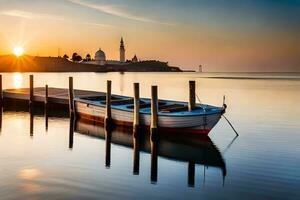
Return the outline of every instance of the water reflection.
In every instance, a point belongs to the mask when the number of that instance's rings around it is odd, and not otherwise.
[[[299,104],[300,96],[300,82],[284,80],[240,80],[218,79],[197,79],[198,94],[203,102],[221,105],[221,94],[227,94],[229,107],[227,115],[239,131],[240,136],[227,151],[226,147],[234,134],[224,119],[209,135],[222,151],[222,156],[226,155],[226,168],[231,171],[227,174],[225,188],[221,188],[222,184],[221,179],[222,165],[219,157],[207,155],[211,161],[206,160],[199,165],[197,157],[182,161],[178,155],[183,153],[172,151],[174,160],[166,159],[166,153],[162,155],[160,149],[164,147],[164,151],[171,151],[164,143],[165,139],[160,139],[157,146],[158,158],[158,179],[156,187],[150,184],[150,145],[146,149],[148,142],[143,142],[150,139],[142,133],[135,146],[140,148],[131,149],[135,143],[130,132],[127,141],[122,141],[119,145],[115,145],[116,132],[112,132],[111,147],[111,169],[105,170],[105,142],[100,139],[95,139],[75,133],[74,138],[73,151],[68,150],[69,119],[57,119],[60,110],[53,115],[53,109],[49,108],[49,128],[47,136],[45,132],[45,119],[36,115],[43,116],[43,109],[38,113],[34,113],[34,137],[32,141],[29,136],[29,125],[28,102],[26,106],[25,113],[5,112],[8,108],[4,107],[2,128],[0,143],[1,170],[6,173],[1,173],[1,199],[135,199],[225,199],[285,199],[288,193],[290,199],[299,199],[299,189],[300,177],[299,169],[300,139],[299,106],[290,106]],[[185,83],[195,76],[188,75],[124,73],[124,95],[132,95],[132,82],[141,82],[141,96],[150,96],[149,89],[151,85],[158,84],[160,88],[160,98],[180,100],[188,99]],[[91,89],[97,91],[106,91],[105,81],[109,79],[113,80],[114,92],[119,93],[118,89],[119,77],[112,73],[105,74],[91,73],[76,73],[74,77],[77,89]],[[47,83],[53,87],[67,87],[69,74],[48,73],[35,75],[35,86],[43,86]],[[19,177],[19,172],[23,169],[39,169],[43,174],[33,181],[25,181]],[[194,139],[194,149],[202,150],[207,149],[207,153],[216,151],[210,142]],[[12,88],[11,74],[6,74],[3,83],[4,88]],[[170,142],[173,149],[179,143],[187,143],[183,137],[182,141]],[[196,187],[192,190],[186,186],[190,183]],[[36,193],[30,193],[23,191],[24,187]],[[18,111],[18,103],[10,111]],[[28,81],[23,81],[23,87],[28,87]],[[123,143],[128,143],[129,148],[125,148]],[[132,171],[136,171],[138,175],[133,176]],[[24,80],[28,78],[28,74],[24,74]],[[86,85],[93,79],[93,84]],[[103,130],[101,138],[105,139]],[[69,117],[68,109],[65,116]],[[40,192],[37,186],[42,187]],[[255,105],[255,111],[251,105]],[[195,175],[193,172],[195,163]],[[216,155],[221,153],[210,153]],[[181,149],[187,151],[185,147]]]
[[[133,156],[133,174],[135,175],[139,175],[140,161],[140,135],[139,131],[136,131],[133,136],[134,136],[133,139],[133,149],[134,147]]]
[[[48,131],[48,117],[49,119],[48,114],[48,104],[45,104],[44,106],[44,110],[45,124],[45,130]]]
[[[105,139],[105,165],[108,169],[111,164],[111,143],[131,148],[133,148],[133,175],[139,175],[140,167],[140,151],[150,153],[151,164],[150,169],[150,182],[156,184],[158,180],[159,161],[158,157],[160,157],[181,162],[185,162],[187,165],[187,185],[194,188],[195,182],[195,171],[196,165],[202,165],[205,167],[216,167],[221,169],[223,179],[226,175],[226,167],[225,162],[220,152],[208,136],[192,135],[187,135],[184,133],[175,136],[166,132],[159,132],[157,137],[150,137],[149,131],[145,130],[140,130],[138,134],[133,134],[133,130],[120,127],[116,127],[112,130],[105,130],[104,126],[89,123],[83,120],[75,120],[75,126],[74,130],[79,133],[103,139]],[[70,126],[74,126],[71,123]]]
[[[3,110],[3,106],[1,102],[0,107],[0,132],[1,134],[2,126],[2,120]]]
[[[195,183],[195,163],[193,161],[189,161],[188,164],[188,186],[190,187],[194,187]]]
[[[75,118],[73,113],[71,113],[70,118],[69,133],[69,149],[72,149],[73,148],[74,128]]]
[[[44,103],[35,102],[33,107],[28,105],[28,101],[24,100],[18,100],[4,99],[3,105],[1,106],[0,104],[0,130],[1,132],[2,122],[2,112],[12,111],[15,112],[23,112],[28,113],[30,118],[30,123],[29,121],[30,126],[29,131],[30,137],[34,137],[34,120],[35,116],[39,116],[40,117],[44,116],[45,120],[45,126],[46,132],[48,129],[48,121],[49,117],[61,118],[65,118],[69,117],[69,113],[67,108],[61,107],[57,107],[50,105],[45,106]],[[70,116],[70,120],[74,120],[74,116]]]
[[[157,178],[158,164],[158,154],[157,149],[158,141],[157,137],[150,137],[151,154],[151,183],[153,183],[153,184],[157,182]]]
[[[13,73],[12,76],[13,80],[13,84],[14,88],[21,88],[23,85],[23,77],[21,73],[17,72],[15,73]]]
[[[106,168],[110,168],[111,162],[111,140],[112,132],[110,128],[105,128],[104,131],[105,129],[104,133],[105,131],[105,164]]]
[[[205,167],[210,166],[220,168],[222,172],[223,178],[226,176],[226,168],[224,160],[221,154],[209,137],[197,135],[186,135],[184,132],[175,136],[167,132],[158,132],[157,137],[150,137],[149,130],[139,129],[139,131],[134,133],[132,129],[126,129],[123,127],[116,127],[113,129],[106,130],[102,125],[94,124],[90,124],[83,120],[76,120],[73,114],[71,115],[69,123],[69,149],[73,149],[74,143],[74,131],[83,134],[93,136],[98,138],[105,139],[105,166],[110,169],[111,163],[111,143],[131,148],[133,148],[133,175],[139,175],[140,171],[140,151],[150,153],[150,182],[155,185],[158,181],[159,157],[186,163],[187,169],[187,184],[190,188],[195,186],[195,174],[196,165],[204,165],[204,176],[205,174]],[[46,121],[45,125],[47,130],[48,124],[48,116],[63,117],[68,117],[69,112],[65,112],[65,115],[60,115],[56,110],[54,116],[51,109],[41,109],[37,108],[31,108],[29,113],[30,117],[30,136],[33,137],[34,133],[34,118],[36,115],[41,116],[45,116]],[[4,110],[9,110],[10,108],[6,106]],[[23,108],[24,110],[28,109],[28,105]],[[16,110],[22,110],[19,106]]]
[[[34,120],[34,115],[33,111],[30,111],[29,115],[30,113],[30,136],[33,137],[33,133],[34,134],[33,132]]]

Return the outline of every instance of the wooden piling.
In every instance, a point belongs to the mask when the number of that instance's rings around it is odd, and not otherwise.
[[[48,85],[45,85],[45,103],[44,101],[45,104],[45,108],[48,104]]]
[[[134,83],[134,114],[133,129],[134,137],[136,137],[137,136],[140,123],[139,120],[140,122],[139,115],[140,102],[139,98],[140,100],[139,89],[139,83]]]
[[[139,139],[140,141],[139,135],[139,131],[140,131],[139,127],[140,123],[139,114],[140,102],[139,87],[139,83],[134,83],[134,115],[133,130],[133,134],[134,152],[134,156],[133,173],[134,175],[138,175],[139,173],[139,162],[140,158],[139,151]]]
[[[157,86],[152,86],[151,91],[151,128],[151,137],[152,139],[157,136],[158,120],[158,101]]]
[[[195,81],[189,81],[189,100],[188,107],[189,111],[190,111],[194,110],[196,106],[195,99],[196,95],[195,94],[196,84],[195,86]]]
[[[152,86],[151,89],[151,134],[150,138],[151,150],[151,183],[156,183],[157,181],[157,138],[158,118],[158,97],[157,86]]]
[[[73,81],[73,77],[69,77],[69,109],[70,113],[74,113],[74,96]]]
[[[111,125],[111,85],[112,83],[109,79],[107,82],[106,102],[106,111],[105,120],[104,122],[105,128],[109,128]]]
[[[30,91],[29,98],[29,104],[32,105],[34,100],[34,80],[33,75],[30,75],[29,78]]]

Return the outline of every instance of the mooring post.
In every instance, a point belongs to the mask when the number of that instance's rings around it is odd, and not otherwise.
[[[193,161],[189,161],[188,164],[188,186],[190,187],[194,187],[195,183],[195,163]]]
[[[29,82],[30,86],[30,92],[29,101],[30,107],[33,103],[34,99],[34,80],[33,75],[30,75],[29,78],[30,84]]]
[[[109,128],[111,125],[111,86],[112,82],[109,80],[107,80],[107,86],[106,101],[106,114],[104,123],[105,127],[105,128]]]
[[[189,81],[189,100],[188,107],[189,111],[191,111],[195,109],[195,91],[196,87],[195,85],[195,81]]]
[[[134,137],[136,137],[138,133],[140,123],[138,122],[140,121],[139,118],[139,112],[140,104],[139,97],[140,99],[139,94],[139,83],[134,83],[134,116],[133,129]]]
[[[157,146],[158,132],[157,127],[158,129],[158,97],[157,86],[152,86],[151,91],[151,134],[150,138],[151,152],[151,183],[156,183],[157,181]]]
[[[151,127],[150,125],[151,132],[151,136],[150,136],[152,139],[157,137],[158,120],[158,101],[157,86],[152,86],[151,91]]]
[[[44,101],[45,105],[45,108],[47,108],[48,102],[48,85],[45,85],[45,103]]]
[[[74,101],[74,96],[73,81],[73,77],[69,77],[69,108],[70,114],[73,113],[74,113],[74,104],[73,99]]]

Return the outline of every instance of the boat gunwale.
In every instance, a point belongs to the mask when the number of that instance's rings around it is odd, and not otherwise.
[[[209,110],[201,113],[196,113],[192,111],[188,111],[170,112],[164,112],[158,111],[158,115],[160,116],[173,117],[188,117],[201,116],[205,116],[217,114],[221,114],[226,111],[224,107],[220,107],[204,104],[196,104],[196,108],[198,105],[199,107],[204,106],[211,110]],[[106,104],[103,104],[99,102],[101,101],[96,101],[85,99],[84,98],[90,97],[88,96],[85,97],[78,97],[74,98],[74,102],[76,103],[77,102],[84,103],[84,104],[96,106],[104,108],[106,107]],[[113,109],[131,113],[133,113],[134,109],[123,108],[119,106],[111,105],[111,109]],[[185,102],[169,100],[159,99],[159,101],[164,101],[168,103],[187,105],[187,103]],[[141,114],[151,115],[151,110],[149,113],[150,108],[146,108],[148,109],[147,111],[143,111],[143,109],[139,109]],[[114,97],[127,98],[133,98],[131,97],[123,96],[119,95],[113,95]],[[140,100],[146,101],[146,102],[151,100],[147,98],[140,98]],[[132,104],[123,104],[126,105],[134,105]],[[210,109],[214,109],[213,111]]]

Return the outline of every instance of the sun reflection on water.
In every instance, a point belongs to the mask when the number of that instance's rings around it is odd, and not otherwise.
[[[33,168],[29,168],[31,169],[22,169],[19,174],[19,177],[24,180],[33,180],[41,176],[42,174],[40,170]]]
[[[28,168],[30,169],[22,169],[19,173],[19,178],[23,181],[21,185],[21,189],[26,192],[33,193],[34,193],[38,192],[42,190],[42,186],[35,181],[38,181],[41,176],[42,176],[42,172],[38,169],[32,168]]]
[[[21,87],[23,83],[23,77],[21,73],[13,73],[13,86],[16,88],[21,88]]]

